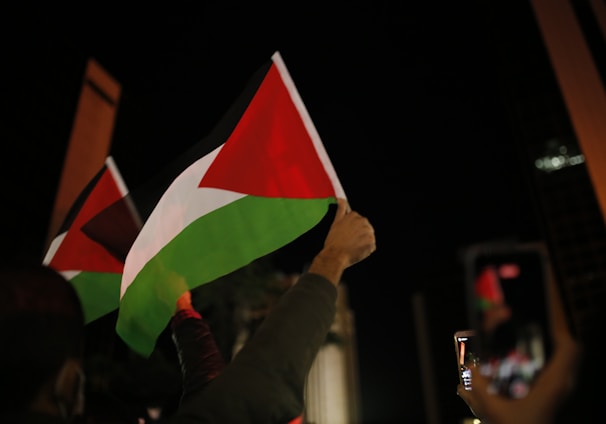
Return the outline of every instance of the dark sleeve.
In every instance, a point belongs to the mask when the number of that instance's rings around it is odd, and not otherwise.
[[[171,322],[172,338],[176,348],[182,373],[183,387],[182,400],[194,393],[202,391],[207,385],[212,380],[223,371],[225,364],[209,326],[196,310],[181,310],[176,313]]]
[[[251,338],[219,376],[204,391],[191,396],[182,403],[174,418],[174,423],[275,423],[284,424],[303,413],[305,380],[313,362],[326,337],[335,317],[337,292],[336,287],[322,276],[307,273],[302,275],[297,283],[283,295]]]

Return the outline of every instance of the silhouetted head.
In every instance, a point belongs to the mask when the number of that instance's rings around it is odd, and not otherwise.
[[[78,296],[72,285],[60,274],[45,265],[31,265],[26,266],[4,267],[0,272],[0,334],[2,338],[0,352],[0,409],[4,412],[34,410],[53,415],[73,416],[75,410],[81,408],[83,400],[83,378],[81,364],[83,349],[84,318]]]

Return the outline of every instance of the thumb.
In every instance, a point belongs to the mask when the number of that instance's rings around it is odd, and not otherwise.
[[[351,211],[349,204],[347,200],[342,198],[338,198],[337,201],[337,208],[333,222],[335,222],[342,218],[344,216]]]

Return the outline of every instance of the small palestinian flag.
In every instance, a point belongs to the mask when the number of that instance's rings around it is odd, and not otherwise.
[[[87,324],[117,309],[120,301],[120,287],[125,257],[141,226],[137,213],[124,199],[128,192],[126,187],[112,157],[106,157],[104,165],[83,190],[72,207],[58,234],[52,241],[42,262],[58,271],[75,286],[82,304]],[[103,220],[96,219],[98,215],[110,208],[112,215],[106,214]]]

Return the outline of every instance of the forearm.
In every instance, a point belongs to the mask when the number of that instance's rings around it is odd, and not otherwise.
[[[177,351],[182,372],[183,384],[183,398],[191,393],[202,389],[223,371],[225,364],[224,360],[217,346],[213,335],[207,324],[195,310],[180,310],[174,317],[172,323],[172,337]]]
[[[285,372],[291,372],[293,368],[300,372],[297,378],[304,378],[316,354],[323,342],[333,322],[336,311],[336,288],[327,281],[323,276],[308,272],[301,276],[298,282],[286,292],[265,319],[252,338],[244,347],[241,352],[254,357],[262,363],[271,363],[275,370],[282,368]]]
[[[334,286],[338,286],[341,280],[343,272],[349,265],[348,258],[338,252],[328,248],[324,248],[321,252],[316,255],[308,269],[308,273],[316,274],[322,276],[331,282]]]

